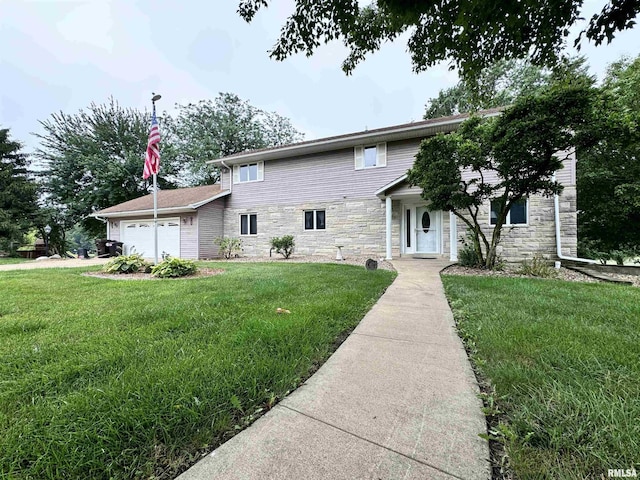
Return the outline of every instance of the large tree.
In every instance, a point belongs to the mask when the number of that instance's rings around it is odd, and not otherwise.
[[[562,82],[579,83],[593,86],[596,78],[589,74],[588,66],[584,57],[579,56],[566,59],[556,65],[554,69],[549,69],[534,65],[530,61],[514,60],[500,60],[482,70],[475,80],[460,79],[458,83],[452,87],[440,90],[438,96],[429,100],[425,107],[425,119],[435,118],[480,110],[507,106],[513,103],[518,97],[532,94],[555,83]]]
[[[13,253],[20,244],[23,236],[33,224],[35,214],[38,208],[37,203],[37,184],[29,178],[27,169],[28,165],[26,155],[20,152],[21,146],[19,142],[11,140],[9,129],[0,129],[0,251],[8,251]]]
[[[582,140],[577,167],[579,244],[582,254],[596,256],[603,259],[612,258],[622,261],[625,255],[633,255],[640,252],[640,56],[634,60],[624,59],[611,65],[601,88],[599,99],[594,108],[592,118],[592,127]]]
[[[468,227],[477,258],[487,268],[494,268],[497,258],[497,248],[508,213],[514,204],[531,195],[538,194],[549,196],[560,193],[563,187],[552,176],[560,168],[565,157],[573,150],[576,134],[586,123],[593,93],[590,87],[583,85],[573,86],[555,85],[533,95],[521,97],[497,117],[488,119],[473,117],[463,123],[455,133],[437,135],[422,142],[413,167],[409,172],[409,182],[422,188],[422,196],[433,208],[452,212]],[[479,218],[481,207],[491,200],[497,205],[497,216],[490,235],[485,234],[481,227],[484,222]]]
[[[188,185],[210,184],[218,181],[219,172],[210,165],[206,161],[249,150],[282,145],[302,140],[302,134],[293,127],[290,120],[275,113],[262,110],[253,106],[232,93],[221,93],[213,100],[203,100],[195,104],[177,105],[178,114],[176,119],[168,119],[168,129],[174,133],[177,158],[185,168],[182,179]]]
[[[511,105],[517,97],[526,94],[530,94],[548,83],[551,74],[548,70],[525,61],[515,60],[500,60],[482,70],[475,81],[471,82],[461,79],[455,86],[440,90],[437,97],[430,99],[425,107],[425,119],[435,118],[471,112],[481,109],[486,109]]]
[[[408,47],[415,71],[422,71],[443,61],[450,61],[451,67],[457,67],[463,77],[474,77],[484,68],[501,59],[529,58],[537,65],[552,65],[559,59],[570,34],[570,27],[581,22],[582,0],[561,0],[556,2],[475,0],[422,1],[418,0],[377,0],[361,8],[357,0],[295,0],[295,12],[288,18],[270,55],[280,61],[299,51],[311,56],[319,45],[334,40],[341,40],[350,52],[343,64],[343,70],[348,73],[371,52],[377,51],[384,42],[396,40],[403,33],[410,32]],[[574,41],[578,46],[583,36],[597,44],[611,40],[619,31],[631,28],[640,9],[640,0],[616,0],[604,4],[602,11],[583,24],[584,29]],[[269,0],[242,0],[239,4],[239,13],[246,21],[251,21],[259,9],[269,5]]]
[[[50,119],[40,122],[45,132],[39,135],[40,145],[35,154],[42,161],[44,169],[41,173],[43,185],[52,206],[64,214],[67,224],[79,223],[94,235],[103,234],[104,224],[88,216],[93,212],[146,194],[151,191],[151,179],[143,181],[142,172],[150,125],[150,113],[121,107],[112,99],[106,104],[91,104],[89,108],[74,114],[56,113]],[[160,188],[175,188],[178,168],[171,139],[167,131],[162,130],[163,119],[159,118],[161,133],[161,163],[158,181]]]

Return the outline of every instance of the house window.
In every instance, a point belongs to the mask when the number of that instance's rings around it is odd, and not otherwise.
[[[240,235],[257,235],[257,214],[240,214]]]
[[[528,202],[527,199],[522,199],[513,203],[506,217],[505,225],[527,225]],[[491,200],[490,225],[494,225],[497,223],[497,219],[501,211],[502,206],[499,200]]]
[[[377,147],[373,146],[369,147],[364,147],[364,168],[369,168],[377,166]]]
[[[254,163],[239,165],[233,165],[233,184],[241,183],[261,181],[263,180],[264,162],[258,162]]]
[[[310,210],[304,212],[304,226],[305,230],[322,230],[326,229],[326,221],[325,210]]]
[[[387,149],[386,143],[380,143],[374,145],[358,146],[354,148],[355,169],[357,170],[382,167],[386,166]]]

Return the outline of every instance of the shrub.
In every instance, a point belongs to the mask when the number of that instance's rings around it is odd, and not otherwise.
[[[105,264],[104,271],[108,273],[112,273],[127,274],[136,273],[140,271],[146,272],[150,266],[140,254],[123,255],[115,257]]]
[[[276,250],[276,252],[282,254],[286,260],[289,258],[293,252],[295,246],[294,237],[290,235],[286,235],[282,237],[275,237],[271,239],[271,244],[272,248]]]
[[[458,264],[464,267],[479,268],[483,268],[483,263],[481,259],[478,255],[471,242],[473,237],[469,230],[467,230],[466,236],[461,239],[463,246],[458,253]]]
[[[219,237],[214,240],[214,244],[216,244],[219,248],[219,252],[225,259],[229,259],[240,254],[242,250],[242,240],[236,237]]]
[[[530,260],[524,260],[517,272],[524,275],[545,278],[551,278],[556,276],[557,272],[553,266],[548,261],[537,255]]]
[[[582,257],[594,259],[600,261],[601,264],[607,264],[607,262],[612,260],[615,261],[617,265],[624,265],[625,260],[630,260],[635,258],[640,251],[638,247],[628,246],[623,246],[618,249],[605,249],[605,247],[596,242],[586,239],[582,239],[578,241],[578,255]]]
[[[189,260],[185,260],[175,257],[171,257],[167,256],[164,260],[151,268],[152,275],[163,278],[172,278],[185,276],[193,274],[197,272],[197,267],[194,261]]]

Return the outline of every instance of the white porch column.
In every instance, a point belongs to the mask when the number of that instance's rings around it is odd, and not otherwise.
[[[457,244],[457,218],[453,212],[450,212],[450,261],[457,261],[457,253],[458,249]]]
[[[392,257],[392,201],[391,197],[387,196],[385,201],[386,211],[386,259],[391,261]]]

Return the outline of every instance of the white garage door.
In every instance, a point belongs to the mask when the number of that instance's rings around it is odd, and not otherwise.
[[[124,244],[124,252],[127,254],[134,253],[138,253],[148,258],[153,258],[154,254],[154,225],[153,220],[147,220],[143,221],[129,221],[121,223],[121,240]],[[160,260],[163,253],[175,257],[180,257],[180,222],[178,217],[173,219],[162,219],[158,220],[158,256]]]

